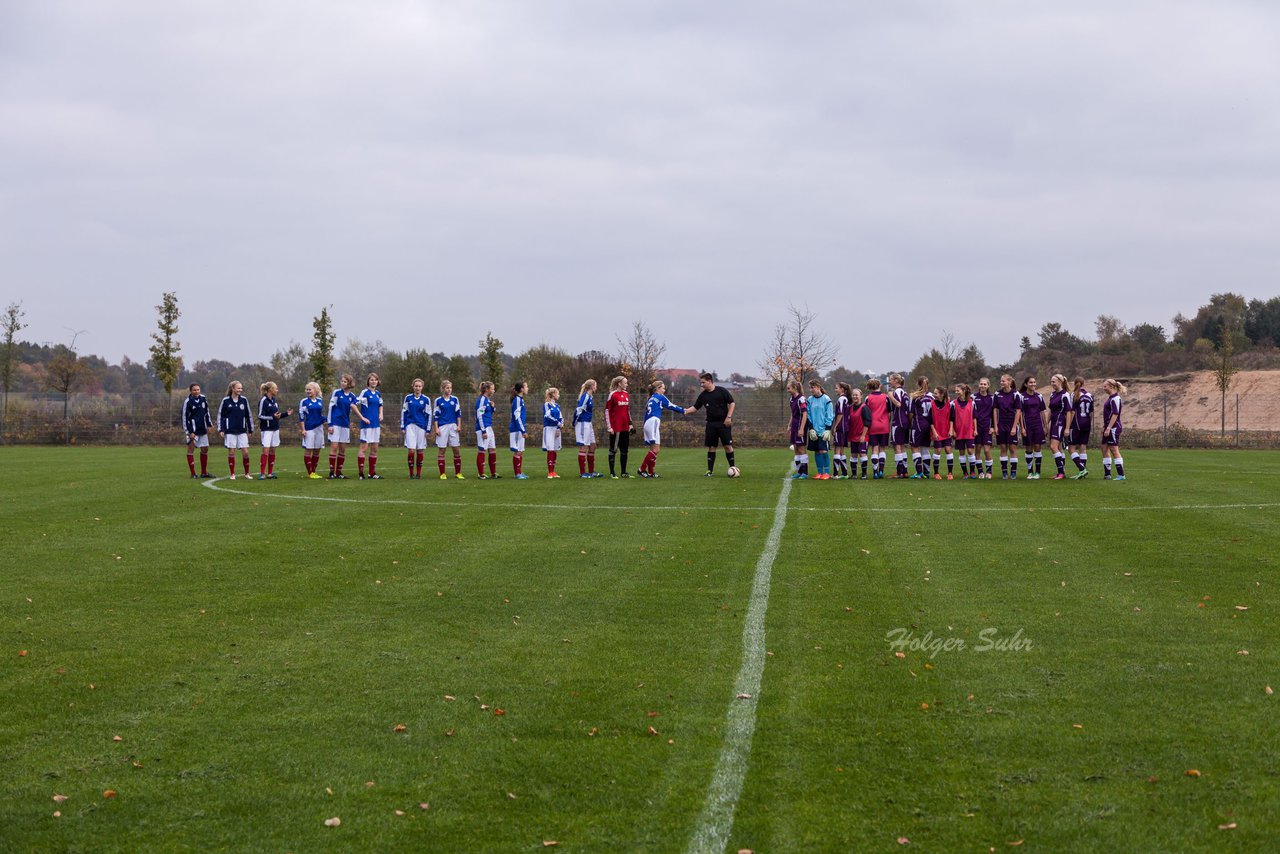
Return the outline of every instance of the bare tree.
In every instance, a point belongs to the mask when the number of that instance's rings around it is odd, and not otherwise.
[[[622,373],[642,388],[655,379],[657,370],[666,351],[666,345],[658,340],[654,334],[643,321],[635,321],[628,339],[618,338],[619,349],[618,360],[622,365]]]
[[[804,386],[811,374],[819,376],[835,364],[839,347],[816,327],[817,316],[806,307],[802,309],[792,304],[788,307],[790,318],[786,325],[787,342],[790,362],[794,378]]]
[[[86,371],[86,367],[73,349],[68,348],[60,350],[47,365],[50,388],[64,395],[64,441],[70,445],[69,395]]]
[[[1225,436],[1225,399],[1234,375],[1238,369],[1233,361],[1234,347],[1231,331],[1224,325],[1220,331],[1219,342],[1214,351],[1212,367],[1216,386],[1221,391],[1221,435]]]

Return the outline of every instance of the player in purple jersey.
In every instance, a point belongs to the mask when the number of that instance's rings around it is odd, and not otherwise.
[[[930,455],[932,428],[932,405],[933,401],[927,376],[918,376],[917,387],[911,394],[910,406],[911,418],[911,432],[910,439],[914,472],[911,476],[912,479],[928,478],[928,463]]]
[[[979,380],[977,386],[977,394],[973,396],[975,428],[974,445],[976,452],[977,467],[981,469],[978,475],[978,479],[991,479],[993,470],[992,444],[995,431],[994,416],[994,397],[991,393],[989,379],[984,377]]]
[[[1068,413],[1067,431],[1072,460],[1076,465],[1078,470],[1074,479],[1081,479],[1087,477],[1087,447],[1091,430],[1091,423],[1093,407],[1093,395],[1086,389],[1083,377],[1078,376],[1073,379],[1072,408]]]
[[[833,459],[836,479],[849,479],[851,466],[856,468],[856,458],[852,458],[849,466],[846,466],[846,454],[850,441],[850,416],[852,409],[853,390],[847,382],[838,382],[836,386],[837,390],[837,397],[834,404],[835,412],[835,421],[833,425]]]
[[[1058,480],[1065,479],[1065,456],[1063,452],[1067,438],[1066,427],[1072,404],[1071,394],[1067,389],[1067,378],[1059,373],[1051,377],[1052,391],[1049,402],[1049,440],[1057,472],[1053,479]]]
[[[787,389],[790,396],[790,416],[788,442],[793,455],[794,470],[792,479],[806,479],[808,475],[808,461],[807,448],[802,429],[805,419],[807,405],[800,382],[793,380],[787,383]]]
[[[1002,479],[1017,479],[1017,455],[1016,446],[1022,419],[1022,406],[1021,395],[1013,388],[1013,377],[1005,373],[1000,380],[1000,389],[995,395],[995,403],[994,407],[996,440],[999,449]]]
[[[1023,435],[1022,441],[1027,470],[1027,479],[1039,479],[1041,471],[1042,449],[1046,433],[1047,404],[1042,394],[1037,391],[1038,384],[1035,376],[1027,376],[1021,386]]]
[[[904,376],[896,373],[889,376],[890,390],[888,396],[891,415],[891,440],[895,455],[895,478],[904,478],[908,477],[906,448],[909,442],[910,426],[910,403],[908,394],[904,388]]]
[[[1108,394],[1103,406],[1102,415],[1103,424],[1102,441],[1104,480],[1111,479],[1111,470],[1114,463],[1116,473],[1113,480],[1120,481],[1125,480],[1124,465],[1120,448],[1120,437],[1123,427],[1121,419],[1123,403],[1122,396],[1126,390],[1125,386],[1117,380],[1110,378],[1104,381],[1104,388]]]

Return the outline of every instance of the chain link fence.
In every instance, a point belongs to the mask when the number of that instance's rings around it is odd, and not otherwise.
[[[16,393],[9,395],[0,435],[5,444],[145,445],[175,444],[184,441],[180,413],[185,391],[172,394],[55,394]],[[1225,431],[1221,429],[1221,399],[1197,400],[1172,409],[1166,400],[1144,401],[1126,396],[1124,446],[1143,448],[1280,448],[1280,395],[1228,396]],[[789,409],[785,396],[774,390],[743,389],[732,391],[737,402],[733,428],[738,447],[779,447],[785,445]],[[670,447],[701,447],[705,420],[701,412],[686,416],[664,413],[663,444]],[[384,394],[385,417],[381,443],[398,446],[402,441],[399,416],[403,395]],[[540,439],[541,401],[531,394],[527,399],[530,436],[535,444]],[[498,397],[495,430],[501,447],[505,442],[509,413],[506,397]],[[605,445],[602,417],[605,394],[596,395],[596,422],[598,438]],[[460,395],[466,414],[464,433],[470,432],[475,395]],[[641,426],[644,395],[633,395],[631,410],[637,429]],[[279,394],[282,405],[294,408],[302,393]],[[567,420],[572,415],[573,399],[562,397],[561,406]],[[1194,424],[1215,423],[1219,429],[1184,426],[1184,419]],[[221,395],[209,399],[214,420]],[[693,397],[673,401],[687,405]],[[256,408],[257,397],[248,396]]]

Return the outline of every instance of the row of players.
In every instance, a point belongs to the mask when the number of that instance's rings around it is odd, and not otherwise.
[[[1037,378],[1028,376],[1017,390],[1010,374],[1001,376],[999,390],[992,394],[988,378],[979,379],[976,395],[968,384],[955,385],[953,400],[944,387],[931,388],[927,376],[917,377],[915,391],[907,394],[902,374],[892,374],[886,392],[877,378],[867,381],[865,395],[844,382],[837,383],[838,395],[834,404],[819,381],[810,381],[807,399],[799,382],[790,382],[791,412],[789,443],[794,454],[794,478],[808,478],[808,452],[814,452],[818,479],[867,478],[869,464],[873,479],[884,479],[888,447],[893,446],[896,478],[929,478],[942,479],[941,463],[945,454],[946,480],[953,480],[955,459],[958,455],[962,478],[993,479],[992,445],[998,446],[1002,479],[1017,479],[1018,447],[1022,447],[1029,479],[1039,479],[1046,437],[1056,466],[1055,480],[1066,479],[1065,459],[1068,448],[1079,479],[1088,476],[1087,453],[1095,403],[1081,376],[1069,383],[1063,374],[1054,374],[1049,399],[1037,390]],[[1112,378],[1104,381],[1107,396],[1102,407],[1102,444],[1104,479],[1122,480],[1126,479],[1120,448],[1124,385]],[[908,447],[915,472],[908,475]],[[830,469],[833,452],[835,473]]]
[[[378,374],[369,374],[366,388],[356,395],[353,376],[345,374],[325,405],[318,383],[309,382],[296,410],[307,477],[320,480],[319,459],[328,438],[330,479],[345,479],[344,466],[353,424],[358,424],[358,477],[375,479],[384,409]],[[400,425],[403,432],[410,478],[420,479],[428,440],[436,444],[439,477],[446,480],[446,449],[452,449],[454,477],[463,480],[461,456],[462,405],[446,379],[436,399],[423,394],[424,382],[416,378],[402,405]],[[729,391],[715,385],[711,374],[702,374],[702,392],[690,407],[677,406],[665,397],[665,384],[658,380],[650,385],[643,431],[647,452],[638,476],[653,479],[661,444],[661,417],[666,410],[681,413],[707,409],[708,477],[713,474],[716,445],[723,445],[731,477],[736,475],[731,429],[735,401]],[[253,434],[255,420],[241,382],[232,380],[218,409],[217,430],[227,450],[231,480],[236,478],[236,451],[242,454],[244,477],[250,477],[249,437]],[[215,422],[199,385],[193,384],[183,405],[182,416],[189,471],[193,478],[208,478],[208,441]],[[621,477],[626,478],[632,427],[627,377],[613,379],[605,409],[605,423],[609,437],[610,477],[619,478],[616,465],[620,457]],[[276,383],[263,383],[256,416],[262,445],[258,479],[274,479],[276,449],[280,446],[281,420],[294,417],[294,410],[280,407]],[[475,410],[477,469],[480,479],[499,479],[494,428],[493,382],[481,382]],[[582,385],[572,419],[581,478],[603,477],[595,468],[594,397],[597,381],[589,380]],[[542,412],[542,448],[547,454],[548,478],[559,478],[556,467],[566,420],[559,406],[560,390],[553,387],[545,390]],[[529,386],[522,382],[512,387],[509,429],[515,479],[525,479],[523,456],[529,431],[525,398]],[[196,474],[195,459],[199,451],[201,474]]]

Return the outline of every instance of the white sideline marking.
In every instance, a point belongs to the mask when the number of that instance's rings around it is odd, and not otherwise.
[[[424,506],[441,506],[464,509],[468,507],[515,509],[547,509],[581,511],[594,510],[611,511],[696,511],[719,512],[766,512],[777,508],[764,506],[733,506],[696,504],[674,505],[555,504],[478,501],[474,502],[397,499],[367,499],[330,496],[295,495],[219,486],[220,482],[230,480],[224,476],[202,482],[203,487],[224,493],[291,500],[343,503]],[[1280,507],[1280,502],[1266,503],[1248,503],[1116,506],[1103,508],[1096,505],[1082,506],[968,506],[963,504],[914,508],[896,507],[841,506],[789,507],[789,512],[826,513],[986,513],[1017,511],[1042,513],[1073,512],[1175,511],[1229,509],[1262,509]],[[787,489],[791,481],[787,479]]]
[[[691,852],[723,852],[732,828],[736,809],[745,779],[755,729],[756,709],[766,657],[765,624],[771,581],[771,570],[779,549],[781,535],[786,521],[791,480],[784,481],[775,509],[773,524],[756,567],[750,601],[743,628],[743,656],[726,716],[724,742],[698,823],[687,849]]]

